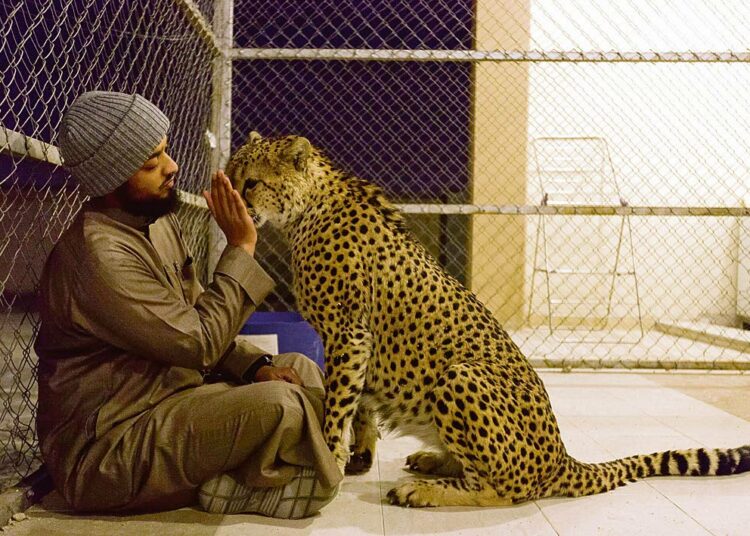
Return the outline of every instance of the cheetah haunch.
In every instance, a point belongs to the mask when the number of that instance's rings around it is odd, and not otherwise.
[[[334,168],[328,159],[305,138],[290,136],[266,140],[254,131],[231,159],[227,172],[260,224],[267,221],[279,229],[290,243],[295,293],[300,311],[323,338],[326,356],[327,390],[324,435],[342,470],[351,456],[349,472],[369,469],[377,436],[375,418],[386,428],[419,436],[433,448],[407,457],[407,464],[418,472],[443,476],[437,479],[417,480],[396,487],[387,494],[392,503],[407,506],[472,505],[504,505],[551,496],[581,496],[607,491],[637,478],[665,475],[728,475],[750,470],[750,446],[723,450],[699,449],[667,451],[596,464],[581,463],[567,454],[544,386],[532,367],[498,322],[471,292],[444,271],[406,229],[398,210],[384,198],[379,188]]]

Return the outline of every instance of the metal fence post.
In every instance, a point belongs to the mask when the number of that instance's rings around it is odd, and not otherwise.
[[[224,167],[228,160],[231,149],[231,138],[232,60],[229,53],[233,47],[233,23],[234,9],[233,0],[215,0],[213,27],[221,52],[213,61],[213,86],[211,123],[210,132],[206,134],[213,149],[211,164],[211,172]],[[209,225],[208,258],[207,263],[209,280],[212,275],[222,251],[226,244],[226,238],[211,217]]]

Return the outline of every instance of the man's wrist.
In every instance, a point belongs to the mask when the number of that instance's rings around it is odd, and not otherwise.
[[[273,366],[273,363],[271,354],[265,354],[257,358],[255,362],[246,370],[242,377],[243,381],[248,384],[254,382],[256,374],[262,367],[267,366]]]
[[[249,255],[254,256],[255,250],[255,244],[244,244],[239,246],[241,248],[245,250]]]

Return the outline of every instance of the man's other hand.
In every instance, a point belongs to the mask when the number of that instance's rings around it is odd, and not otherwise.
[[[257,372],[254,379],[255,382],[272,381],[283,381],[297,385],[302,385],[302,381],[295,370],[290,367],[262,366]]]

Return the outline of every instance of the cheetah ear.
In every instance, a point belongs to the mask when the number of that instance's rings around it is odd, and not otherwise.
[[[296,170],[303,173],[307,167],[307,161],[312,150],[312,147],[309,141],[303,137],[294,137],[282,153],[282,159],[288,163],[293,164]]]
[[[258,141],[262,139],[262,136],[256,131],[251,131],[248,137],[246,143],[250,145],[251,145]]]

